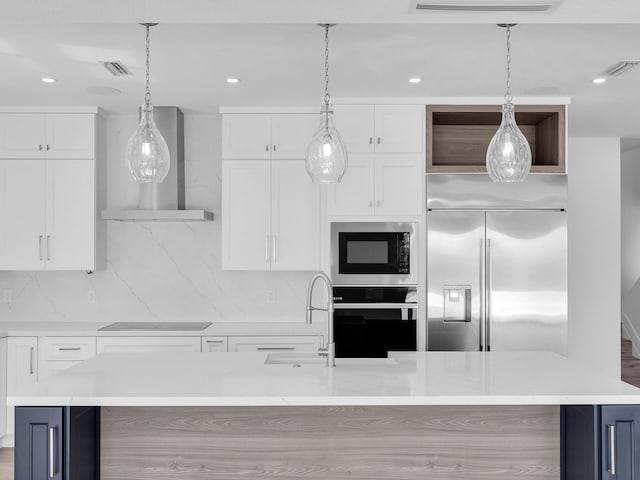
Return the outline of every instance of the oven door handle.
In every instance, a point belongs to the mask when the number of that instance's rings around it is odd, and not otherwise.
[[[343,309],[418,309],[418,303],[334,303],[334,310]]]

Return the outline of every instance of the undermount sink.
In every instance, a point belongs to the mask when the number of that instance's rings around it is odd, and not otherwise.
[[[205,329],[211,325],[211,322],[116,322],[99,329],[101,331],[200,331]]]
[[[285,353],[269,353],[266,358],[264,364],[292,365],[315,364],[324,364],[326,360],[324,357],[320,357],[317,353],[296,353],[289,352]]]

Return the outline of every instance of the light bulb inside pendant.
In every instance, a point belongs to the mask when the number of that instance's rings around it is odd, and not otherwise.
[[[511,73],[510,64],[511,58],[510,49],[511,45],[510,41],[512,24],[498,24],[506,29],[507,51],[507,78],[505,100],[502,110],[502,117],[501,124],[490,142],[486,155],[486,166],[488,174],[494,182],[523,182],[530,171],[532,160],[531,148],[528,141],[517,125],[515,118],[515,108],[512,102],[511,89]]]

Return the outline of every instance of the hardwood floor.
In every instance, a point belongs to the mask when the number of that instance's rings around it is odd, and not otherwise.
[[[5,480],[14,479],[13,470],[13,449],[7,448],[0,448],[0,479]]]
[[[631,341],[625,340],[623,338],[621,348],[622,380],[635,386],[640,387],[640,359],[633,357],[631,352],[632,348]]]

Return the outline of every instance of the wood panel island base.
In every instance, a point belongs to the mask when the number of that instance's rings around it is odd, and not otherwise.
[[[295,407],[277,406],[273,407],[108,407],[102,409],[102,480],[171,480],[284,478],[317,480],[372,479],[545,479],[560,479],[559,408],[549,406],[515,406],[501,407],[455,406]]]
[[[16,480],[169,480],[286,478],[291,479],[426,479],[637,480],[640,426],[637,421],[640,389],[603,377],[561,356],[548,353],[436,352],[392,354],[389,359],[338,359],[336,368],[328,368],[311,357],[286,360],[262,353],[177,354],[170,357],[153,354],[103,354],[43,382],[36,397],[10,397],[8,401],[17,407],[16,462],[25,462],[27,468],[16,464]]]

